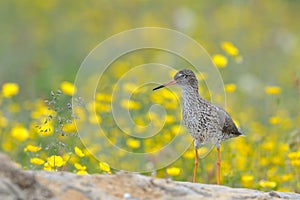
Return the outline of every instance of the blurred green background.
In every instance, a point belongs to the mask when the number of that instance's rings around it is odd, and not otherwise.
[[[129,29],[146,26],[154,26],[170,28],[180,31],[192,37],[205,47],[211,54],[220,52],[219,45],[221,41],[231,41],[238,46],[244,58],[243,66],[228,69],[226,73],[235,75],[230,79],[240,79],[242,75],[249,74],[262,83],[279,84],[289,88],[294,86],[293,82],[299,74],[300,47],[299,42],[300,28],[298,19],[300,3],[296,1],[208,1],[178,1],[174,2],[162,1],[135,0],[127,2],[119,1],[108,1],[104,0],[83,2],[63,1],[52,0],[52,1],[27,0],[21,1],[0,1],[0,27],[1,31],[0,44],[0,67],[0,83],[8,81],[15,81],[24,86],[21,92],[28,97],[37,96],[41,94],[47,94],[49,89],[57,87],[62,80],[73,80],[82,61],[97,44],[116,33]]]
[[[235,83],[237,92],[227,95],[228,106],[231,113],[236,113],[235,117],[244,129],[250,141],[249,147],[254,149],[265,142],[274,141],[273,147],[263,147],[267,154],[259,153],[251,156],[263,155],[265,157],[277,156],[279,149],[279,141],[289,146],[287,152],[281,152],[285,161],[279,161],[282,166],[275,169],[274,173],[286,175],[286,181],[280,185],[281,175],[275,179],[276,185],[256,184],[250,181],[268,180],[274,175],[270,173],[266,178],[261,174],[255,177],[255,171],[251,165],[241,171],[236,178],[239,183],[228,181],[224,183],[234,186],[276,188],[283,190],[295,191],[300,188],[299,183],[299,162],[288,167],[290,159],[300,160],[299,136],[300,112],[299,100],[300,94],[300,27],[299,23],[300,15],[300,1],[291,0],[265,1],[256,0],[206,1],[193,0],[171,1],[161,1],[139,0],[123,1],[119,0],[83,1],[74,2],[69,0],[63,1],[53,0],[49,1],[37,0],[2,0],[0,6],[0,85],[6,82],[14,82],[19,84],[20,88],[19,94],[21,101],[48,97],[50,91],[59,87],[63,81],[74,81],[76,73],[84,59],[94,47],[104,40],[113,35],[129,29],[148,26],[161,27],[177,30],[188,35],[204,46],[210,54],[223,54],[221,47],[222,41],[230,41],[237,47],[243,58],[242,63],[237,63],[230,56],[228,65],[221,73],[225,83]],[[278,95],[272,95],[266,93],[264,87],[275,86],[282,90]],[[277,161],[271,161],[257,169],[270,169],[274,166],[279,165]],[[299,155],[288,156],[288,152],[299,152]],[[259,158],[253,157],[252,162],[258,162]],[[178,179],[185,180],[185,174]],[[297,177],[292,180],[290,176]],[[280,127],[280,122],[284,122]]]

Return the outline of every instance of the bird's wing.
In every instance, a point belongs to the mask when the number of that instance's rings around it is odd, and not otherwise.
[[[238,129],[230,116],[224,109],[218,107],[217,111],[220,124],[223,133],[232,134],[240,135]]]
[[[226,111],[221,108],[216,106],[215,109],[216,107],[216,111],[219,125],[221,129],[222,129],[225,123],[227,116],[227,115]]]

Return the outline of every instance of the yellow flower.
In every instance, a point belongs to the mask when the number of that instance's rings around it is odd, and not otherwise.
[[[165,102],[166,100],[172,102],[177,101],[179,97],[178,98],[177,94],[172,91],[165,89],[167,90],[162,90],[160,94],[160,95],[155,94],[153,93],[156,98],[157,96],[158,100],[161,100],[161,102]]]
[[[5,141],[1,144],[3,145],[1,146],[4,151],[8,152],[13,150],[14,146],[11,140],[3,140]]]
[[[292,191],[288,188],[279,188],[277,189],[276,190],[276,191],[281,192],[288,192]]]
[[[85,155],[81,149],[79,147],[75,146],[74,150],[76,155],[80,157],[84,157]]]
[[[67,153],[63,155],[63,159],[65,162],[69,162],[69,161],[71,158],[71,153]]]
[[[192,150],[187,150],[183,155],[184,158],[187,159],[194,159],[195,155],[195,153],[194,149]]]
[[[2,87],[2,95],[7,98],[11,97],[17,94],[18,94],[19,90],[19,88],[18,84],[14,83],[4,83]]]
[[[204,156],[208,154],[210,149],[206,148],[208,147],[202,146],[204,147],[200,147],[198,150],[198,155],[200,156]]]
[[[246,165],[248,160],[247,160],[246,156],[238,156],[237,159],[236,164],[237,162],[237,170],[243,171],[246,170]]]
[[[292,152],[288,153],[288,157],[289,159],[294,160],[300,158],[300,151],[298,152]]]
[[[239,54],[239,50],[230,42],[226,41],[224,42],[222,42],[221,46],[224,51],[231,56],[237,56]]]
[[[176,124],[174,124],[171,128],[171,132],[175,135],[179,133],[182,129],[182,127],[180,125]]]
[[[68,161],[67,159],[68,163],[76,164],[74,163],[80,162],[80,158],[77,156],[72,156],[70,157],[69,157]],[[66,159],[65,158],[65,160],[66,160]]]
[[[83,108],[83,106],[79,107],[75,107],[74,110],[75,117],[76,116],[80,119],[75,120],[81,122],[82,122],[86,120],[86,116],[85,112]]]
[[[264,188],[275,188],[277,185],[277,183],[273,181],[269,181],[261,180],[259,183],[260,186]]]
[[[282,93],[281,92],[281,88],[277,86],[268,86],[266,87],[265,88],[265,93],[270,95],[274,95]]]
[[[78,176],[79,175],[88,174],[87,171],[83,170],[78,170],[80,171],[77,171]]]
[[[225,160],[223,161],[222,162],[222,174],[224,174],[224,176],[231,176],[232,172],[232,166]]]
[[[34,158],[30,158],[30,163],[38,165],[41,165],[45,163],[46,162],[42,159],[35,157]]]
[[[180,174],[181,170],[180,168],[176,167],[170,167],[166,169],[167,174],[171,176],[176,176]]]
[[[214,166],[211,162],[210,164],[206,164],[205,166],[205,170],[208,171],[212,171],[214,167]]]
[[[271,151],[275,149],[275,145],[274,141],[267,141],[262,144],[262,148],[268,151]]]
[[[86,166],[82,165],[79,163],[75,163],[74,166],[77,170],[82,171],[84,171],[88,168]]]
[[[165,122],[168,123],[172,123],[176,120],[175,119],[173,115],[168,115],[168,113],[165,117]]]
[[[284,157],[276,156],[274,158],[273,156],[271,160],[272,162],[272,163],[276,165],[285,164],[285,162],[283,158]]]
[[[65,81],[61,83],[61,89],[64,94],[72,96],[76,91],[76,88],[75,87],[72,83]]]
[[[269,119],[269,123],[273,125],[275,125],[279,123],[281,119],[280,118],[280,117],[273,116],[275,117],[270,117]]]
[[[144,119],[142,119],[139,115],[138,117],[133,119],[133,120],[136,125],[145,127],[147,124]]]
[[[49,110],[47,106],[44,101],[38,100],[34,102],[33,103],[35,108],[34,109],[31,113],[31,117],[34,119],[42,119],[43,122],[45,122],[45,121],[48,116],[52,116],[52,117],[56,116],[56,112],[53,110]]]
[[[64,124],[63,129],[64,132],[68,133],[75,132],[77,130],[76,127],[74,120],[73,122],[68,124]]]
[[[243,187],[251,187],[253,184],[254,177],[251,175],[242,175],[241,180],[242,178],[242,183]]]
[[[100,103],[96,104],[96,110],[102,112],[110,112],[111,110],[111,105],[109,104]]]
[[[138,89],[138,86],[136,84],[130,83],[125,83],[123,86],[124,90],[129,93],[130,93],[130,94],[134,92],[134,90]]]
[[[29,152],[27,151],[35,153],[41,150],[41,147],[32,145],[28,145],[24,148],[24,152]]]
[[[228,62],[226,57],[220,54],[214,54],[212,58],[213,62],[217,67],[222,68],[226,67],[227,63]]]
[[[288,173],[290,174],[283,174],[282,177],[282,181],[289,181],[293,180],[294,176],[292,173]]]
[[[26,128],[21,125],[18,125],[14,127],[11,131],[12,136],[16,139],[20,141],[22,141],[26,140],[29,136],[29,132]]]
[[[267,166],[269,164],[269,160],[266,158],[262,158],[264,157],[260,158],[259,163],[261,166]]]
[[[225,91],[229,93],[231,93],[235,91],[236,89],[236,85],[234,84],[225,84]]]
[[[8,121],[3,115],[2,117],[0,112],[0,127],[6,127],[8,123]]]
[[[89,118],[89,122],[93,124],[100,124],[102,119],[100,115],[96,114],[91,114]]]
[[[276,168],[274,164],[273,167],[268,168],[267,173],[266,172],[267,177],[273,178],[275,176],[277,168]]]
[[[49,163],[47,162],[45,163],[44,164],[44,168],[42,169],[47,170],[49,170],[47,171],[53,170],[53,169]]]
[[[51,167],[60,167],[64,165],[65,163],[62,157],[61,156],[53,155],[49,157],[48,156],[47,161]]]
[[[101,170],[106,172],[110,172],[110,167],[108,163],[104,162],[99,162],[99,166]]]
[[[96,100],[99,101],[109,102],[109,104],[112,100],[112,99],[111,95],[102,93],[97,93],[96,96]]]
[[[128,146],[134,149],[141,147],[140,146],[140,141],[136,139],[132,138],[129,138],[129,140],[128,138],[126,142],[127,146]]]
[[[300,167],[300,160],[291,160],[290,163],[291,165],[296,167]]]
[[[131,109],[135,110],[140,109],[141,106],[139,102],[137,102],[130,100],[123,99],[121,102],[121,106],[126,109]]]
[[[289,144],[283,143],[282,142],[279,146],[279,152],[287,153],[285,152],[289,151]]]

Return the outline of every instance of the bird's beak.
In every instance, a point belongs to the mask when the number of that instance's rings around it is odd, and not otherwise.
[[[169,85],[173,85],[177,83],[176,82],[175,80],[172,80],[168,82],[153,89],[153,91],[167,86]]]

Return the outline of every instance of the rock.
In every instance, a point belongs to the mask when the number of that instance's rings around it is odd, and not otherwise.
[[[105,199],[117,200],[121,199],[126,200],[148,200],[152,199],[171,200],[188,199],[186,200],[201,199],[258,199],[262,200],[275,199],[300,199],[300,195],[294,193],[270,192],[268,193],[255,190],[240,188],[232,188],[224,186],[172,181],[167,179],[161,179],[144,176],[134,173],[121,172],[113,175],[78,175],[67,172],[33,171],[25,171],[21,169],[6,156],[0,153],[1,166],[0,164],[0,199],[51,199],[82,200]]]
[[[5,155],[0,153],[0,158],[1,162],[0,167],[0,199],[6,200],[25,199],[48,199],[54,197],[50,189],[41,184],[37,181],[35,177],[35,173],[29,171],[25,171],[21,169],[18,165],[13,162]]]

